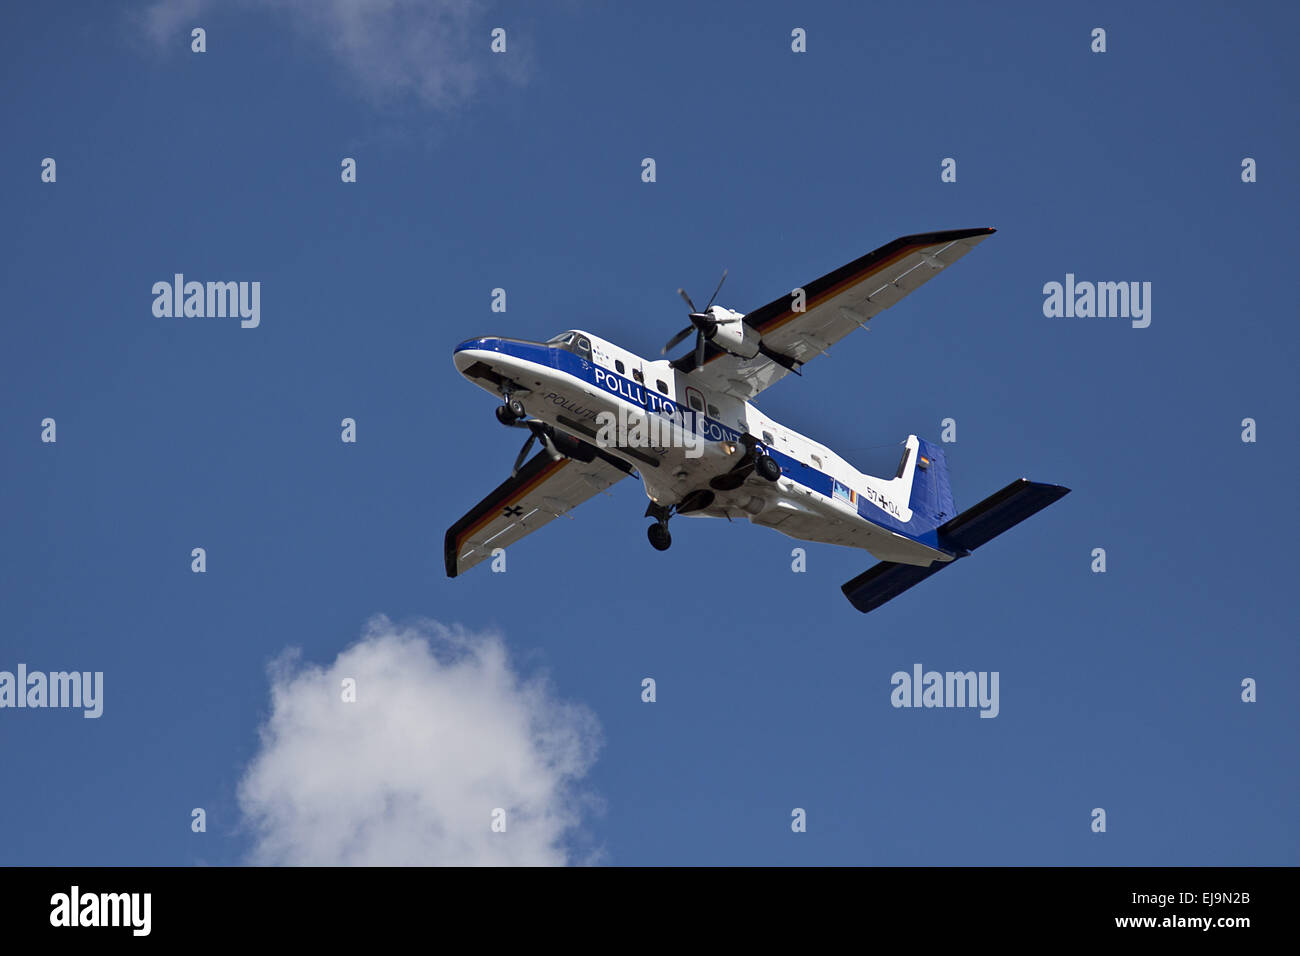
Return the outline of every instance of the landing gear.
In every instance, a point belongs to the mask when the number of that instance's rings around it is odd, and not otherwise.
[[[650,543],[657,551],[665,551],[671,546],[671,537],[668,527],[668,521],[673,512],[672,506],[664,506],[653,501],[648,504],[644,517],[654,518],[656,522],[648,528],[647,532]]]
[[[525,417],[526,411],[521,401],[513,397],[508,397],[506,403],[496,408],[496,417],[502,425],[512,426]]]
[[[651,525],[648,529],[648,537],[651,544],[658,551],[667,551],[671,545],[671,538],[666,519]]]
[[[758,445],[757,439],[745,434],[741,439],[746,448],[745,454],[730,471],[709,479],[709,487],[716,491],[735,491],[753,474],[769,482],[776,482],[782,477],[782,470],[780,465]]]
[[[755,464],[755,472],[762,478],[770,482],[775,482],[782,476],[782,470],[779,464],[771,456],[764,454],[759,454],[756,459]]]

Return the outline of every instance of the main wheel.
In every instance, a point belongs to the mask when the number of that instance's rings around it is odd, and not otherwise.
[[[755,470],[760,477],[770,482],[775,482],[782,476],[782,470],[779,464],[771,457],[767,455],[762,455],[755,461]]]
[[[510,412],[518,419],[523,418],[526,414],[524,406],[520,400],[512,397],[508,402],[507,406]]]
[[[504,404],[497,407],[495,411],[496,416],[499,422],[504,425],[509,426],[515,423],[518,417],[514,413],[509,406]]]
[[[651,544],[657,551],[665,551],[671,546],[671,536],[667,524],[657,522],[648,528],[648,537]]]

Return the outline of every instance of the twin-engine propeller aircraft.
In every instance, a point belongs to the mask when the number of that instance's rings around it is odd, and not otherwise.
[[[453,360],[459,373],[504,401],[495,412],[500,423],[529,431],[510,476],[446,532],[446,571],[452,578],[630,475],[640,477],[648,496],[649,540],[658,551],[670,547],[669,521],[672,516],[746,518],[799,539],[863,548],[881,561],[841,587],[846,596],[863,613],[874,609],[1062,497],[1070,489],[1021,478],[959,515],[954,506],[943,449],[912,434],[892,479],[864,475],[828,448],[768,418],[750,402],[762,391],[818,356],[971,250],[995,230],[980,228],[906,235],[746,315],[712,304],[723,282],[702,310],[683,292],[691,323],[664,346],[663,355],[695,333],[693,349],[677,360],[647,360],[585,331],[567,331],[544,343],[501,337],[472,338],[456,347]],[[611,418],[627,426],[611,441]],[[535,440],[542,450],[524,463]]]

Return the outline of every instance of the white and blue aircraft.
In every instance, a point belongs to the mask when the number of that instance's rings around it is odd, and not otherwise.
[[[456,347],[453,358],[459,373],[501,399],[497,420],[530,431],[510,477],[449,529],[445,539],[446,572],[453,578],[628,476],[640,477],[648,498],[649,542],[661,552],[672,544],[667,523],[675,515],[749,520],[798,539],[862,548],[881,561],[841,587],[851,603],[863,613],[874,609],[1064,496],[1069,488],[1019,479],[965,512],[956,513],[942,448],[911,434],[893,478],[864,475],[832,450],[766,416],[751,402],[760,392],[812,360],[960,258],[995,231],[981,227],[904,236],[746,315],[712,304],[723,282],[701,311],[681,289],[692,322],[665,346],[663,355],[694,333],[695,348],[677,360],[647,360],[583,330],[566,331],[544,343],[501,337],[472,338]],[[611,443],[601,413],[619,416],[634,427]],[[689,435],[694,444],[629,440],[657,433]],[[524,463],[535,440],[542,450]]]

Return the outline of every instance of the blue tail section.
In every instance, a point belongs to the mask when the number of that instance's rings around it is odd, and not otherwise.
[[[1021,478],[961,514],[938,524],[938,544],[959,559],[1063,497],[1070,489],[1061,486],[1035,482]],[[871,611],[954,562],[934,562],[927,568],[886,561],[881,562],[842,586],[843,592],[856,609],[865,613]],[[953,508],[942,450],[921,440],[912,497],[913,510],[928,508]],[[929,458],[929,468],[922,468],[921,456]]]
[[[932,528],[942,525],[957,516],[949,480],[946,458],[942,447],[918,438],[919,444],[909,508]]]

